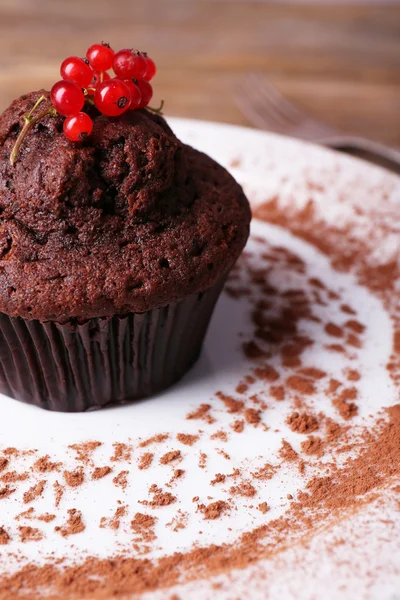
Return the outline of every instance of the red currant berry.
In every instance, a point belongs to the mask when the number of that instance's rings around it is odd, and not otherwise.
[[[123,81],[129,89],[130,90],[131,98],[131,102],[129,108],[130,110],[134,110],[138,108],[141,102],[141,93],[139,88],[137,84],[131,79],[125,79]]]
[[[138,108],[142,108],[147,106],[150,102],[152,98],[153,94],[153,90],[151,84],[144,80],[139,80],[138,82],[138,86],[141,93],[141,101],[138,107]]]
[[[91,132],[93,127],[93,123],[91,118],[87,114],[83,112],[78,113],[68,117],[64,120],[63,129],[65,135],[70,141],[79,142],[84,140]]]
[[[130,90],[126,84],[122,80],[116,79],[110,79],[99,84],[96,88],[94,96],[95,105],[101,113],[107,116],[118,116],[124,113],[130,107],[131,95]]]
[[[146,59],[139,51],[135,50],[123,49],[115,54],[113,64],[113,68],[117,76],[123,79],[129,78],[128,79],[134,78],[141,79],[146,69]]]
[[[110,75],[106,72],[100,71],[92,71],[93,77],[90,84],[88,88],[88,94],[90,95],[94,95],[95,89],[101,82],[105,81],[110,79]]]
[[[85,61],[78,57],[73,56],[65,59],[61,65],[60,72],[62,79],[72,81],[81,87],[85,88],[89,85],[91,81],[93,76],[93,72],[89,65]]]
[[[149,82],[153,79],[156,73],[156,66],[154,62],[150,57],[146,56],[145,58],[146,62],[146,70],[143,76],[143,79]]]
[[[61,80],[53,86],[50,93],[50,97],[54,107],[61,115],[66,116],[78,113],[82,108],[84,104],[84,95],[81,88],[75,82]]]
[[[100,44],[94,44],[88,49],[86,53],[86,57],[89,61],[92,68],[97,71],[104,71],[110,69],[113,63],[114,55],[115,54],[108,44],[104,43]]]

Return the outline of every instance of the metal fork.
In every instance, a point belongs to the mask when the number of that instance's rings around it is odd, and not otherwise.
[[[267,77],[262,75],[250,74],[239,82],[235,90],[235,101],[242,112],[253,125],[267,130],[313,142],[355,155],[385,167],[400,174],[400,152],[384,145],[358,136],[345,135],[338,130],[306,114],[300,109],[283,97]]]

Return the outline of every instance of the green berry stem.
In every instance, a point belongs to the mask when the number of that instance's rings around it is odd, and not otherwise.
[[[150,106],[149,105],[145,107],[148,110],[156,114],[160,114],[161,115],[163,114],[162,111],[164,104],[164,100],[162,100],[159,107],[158,108],[154,108]]]
[[[21,146],[24,139],[28,132],[33,126],[47,115],[56,116],[58,112],[52,107],[48,108],[44,111],[43,111],[34,118],[32,118],[33,113],[45,98],[43,94],[37,101],[31,110],[28,114],[24,116],[25,123],[18,136],[10,155],[10,162],[13,167],[14,164]]]

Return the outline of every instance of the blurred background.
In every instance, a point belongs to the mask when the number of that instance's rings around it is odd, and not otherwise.
[[[165,114],[244,124],[249,124],[234,103],[233,94],[236,84],[249,72],[265,73],[284,95],[317,117],[341,129],[395,145],[400,145],[400,0],[316,1],[310,4],[300,1],[228,0],[0,0],[0,110],[4,109],[14,97],[33,89],[48,88],[59,78],[59,65],[67,55],[84,56],[87,47],[94,42],[108,41],[114,49],[133,46],[146,51],[157,63],[158,73],[154,82],[155,96],[153,106],[165,99]]]

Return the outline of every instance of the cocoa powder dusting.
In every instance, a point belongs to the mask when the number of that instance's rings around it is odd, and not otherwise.
[[[185,445],[190,446],[191,446],[197,442],[199,438],[199,435],[195,435],[180,433],[178,433],[176,437],[179,442]]]
[[[203,513],[205,520],[214,520],[219,518],[225,512],[229,510],[229,505],[224,501],[217,501],[207,505],[202,504],[198,505],[198,510]]]
[[[240,433],[244,430],[244,426],[245,424],[243,420],[235,420],[230,426],[234,432],[239,433]]]
[[[73,509],[69,509],[67,522],[61,527],[58,526],[53,529],[64,537],[66,537],[80,533],[85,530],[85,526],[82,519],[82,514],[79,510]]]
[[[0,545],[7,545],[11,539],[4,527],[0,526]]]
[[[318,422],[314,416],[304,413],[301,414],[297,412],[293,412],[287,419],[287,423],[292,431],[303,434],[312,432],[318,429]]]
[[[51,461],[49,455],[46,455],[36,460],[33,466],[34,470],[42,473],[49,472],[58,471],[63,463],[59,462],[55,462]]]
[[[128,484],[127,476],[129,475],[129,471],[125,470],[123,470],[117,475],[113,478],[113,484],[117,487],[121,487],[123,491],[124,490],[125,490]]]
[[[215,423],[215,418],[210,415],[211,405],[203,403],[196,409],[187,415],[185,419],[192,420],[202,420],[210,424]]]
[[[253,497],[255,496],[257,492],[253,485],[249,482],[244,482],[240,484],[235,486],[231,486],[229,490],[232,495],[237,495],[245,497]]]
[[[227,409],[228,413],[236,413],[241,412],[244,406],[244,401],[236,399],[219,391],[214,395],[222,401]]]
[[[42,540],[44,538],[44,534],[37,528],[29,526],[19,526],[18,529],[21,542],[38,541]]]
[[[248,408],[244,410],[244,416],[247,423],[250,424],[256,425],[261,422],[261,411],[253,408]]]
[[[68,447],[76,452],[76,460],[85,464],[89,464],[92,459],[92,455],[96,449],[102,445],[102,443],[98,441],[90,441],[86,442],[77,444],[73,444]]]
[[[169,452],[168,452],[161,457],[159,462],[163,465],[166,465],[181,458],[181,451],[179,450],[174,450]]]
[[[146,452],[140,457],[138,465],[139,470],[145,470],[149,468],[153,462],[154,454],[150,452]]]
[[[316,455],[320,458],[324,453],[324,445],[321,437],[309,436],[309,438],[301,443],[301,448],[304,453],[308,455]]]
[[[1,472],[7,468],[9,461],[6,457],[0,457],[0,472]]]
[[[127,461],[129,462],[131,459],[132,449],[131,445],[124,443],[113,443],[114,451],[114,455],[109,459],[114,462]]]
[[[282,440],[282,444],[280,449],[279,452],[280,457],[284,460],[289,461],[294,461],[298,459],[298,454],[286,440]]]
[[[43,480],[34,485],[27,491],[23,494],[23,501],[25,504],[33,501],[42,495],[47,481]]]
[[[63,473],[64,478],[67,485],[74,488],[79,486],[83,484],[85,477],[85,475],[82,467],[79,467],[73,471],[69,471],[65,470]]]
[[[64,489],[58,481],[55,481],[53,485],[54,492],[55,496],[55,507],[58,507],[64,493]]]
[[[297,500],[291,503],[290,511],[283,521],[279,519],[245,534],[232,545],[214,546],[210,548],[195,548],[183,554],[163,557],[153,562],[135,557],[115,557],[111,560],[92,557],[83,560],[80,565],[64,566],[49,564],[44,566],[32,565],[20,572],[0,576],[0,600],[16,600],[14,589],[21,591],[21,581],[25,590],[36,589],[34,597],[28,592],[23,596],[24,600],[34,600],[42,590],[50,588],[54,598],[67,594],[70,599],[77,600],[84,596],[93,599],[111,597],[116,588],[122,594],[138,594],[169,587],[178,582],[183,571],[190,578],[205,574],[209,577],[236,568],[243,568],[257,560],[273,555],[286,543],[281,533],[288,526],[290,513],[295,520],[290,522],[296,530],[303,518],[308,523],[312,510],[314,527],[318,525],[320,518],[325,519],[325,513],[337,510],[352,510],[360,500],[360,495],[370,492],[382,485],[387,477],[400,477],[400,404],[388,410],[389,420],[367,445],[361,454],[336,471],[331,477],[317,479],[309,483],[306,494],[297,493]],[[199,509],[207,519],[218,519],[229,506],[226,502],[218,501],[207,506],[201,505]],[[263,544],[263,539],[275,530],[278,537],[272,548]],[[322,516],[318,517],[317,509],[322,511]]]
[[[149,446],[149,445],[162,443],[168,439],[169,439],[169,434],[158,434],[156,435],[151,437],[141,442],[139,445],[140,448],[144,448]]]
[[[96,467],[92,472],[91,479],[94,480],[98,480],[104,478],[104,477],[112,472],[112,470],[110,466],[104,466],[102,467]]]

